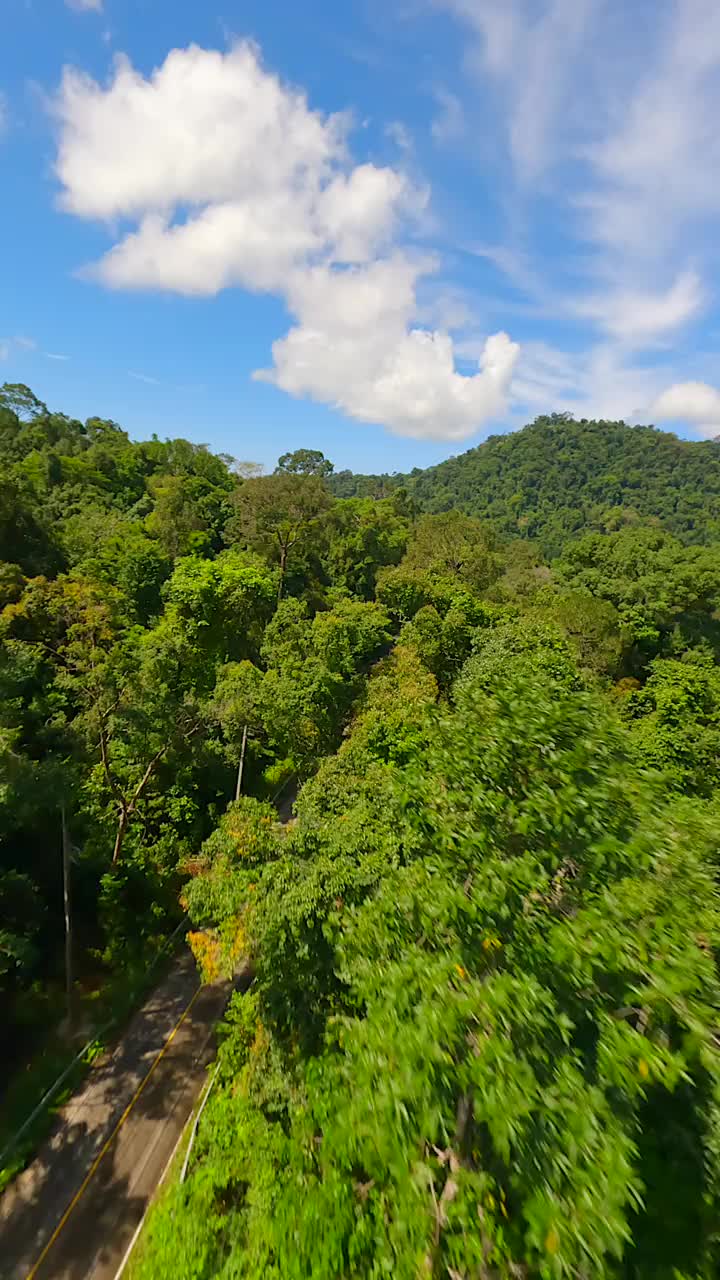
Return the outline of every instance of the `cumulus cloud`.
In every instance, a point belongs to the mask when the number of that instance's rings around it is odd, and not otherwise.
[[[664,390],[649,407],[648,413],[655,421],[685,421],[690,423],[700,435],[714,437],[720,434],[720,391],[704,382],[689,381],[674,384]]]
[[[453,342],[446,333],[409,328],[407,318],[415,309],[414,289],[419,265],[400,254],[391,259],[343,271],[321,268],[299,275],[290,287],[289,302],[300,323],[273,346],[274,368],[255,374],[295,395],[306,395],[337,407],[355,419],[391,424],[399,435],[462,440],[475,431],[479,423],[502,413],[519,349],[503,332],[487,338],[479,355],[479,373],[466,377],[455,371]]]
[[[178,206],[215,204],[283,190],[305,197],[319,186],[343,155],[348,121],[338,115],[325,118],[309,109],[303,94],[285,86],[261,65],[256,48],[243,42],[225,54],[192,46],[171,51],[162,66],[145,79],[122,54],[116,60],[113,80],[106,89],[76,69],[65,69],[56,107],[62,126],[56,169],[64,189],[61,203],[68,211],[85,216],[104,217],[144,215],[149,211],[168,212]]]
[[[123,56],[106,88],[74,69],[66,69],[55,105],[61,129],[56,168],[61,185],[60,205],[73,215],[108,221],[129,220],[132,228],[87,273],[112,288],[150,288],[208,296],[230,286],[282,295],[297,323],[273,348],[275,367],[257,374],[292,394],[312,396],[360,420],[379,422],[402,434],[458,439],[473,433],[488,417],[501,413],[517,349],[503,333],[490,337],[475,374],[461,375],[455,367],[453,342],[446,332],[418,327],[417,284],[439,264],[402,248],[403,229],[424,210],[428,195],[397,168],[351,163],[348,139],[351,122],[346,114],[324,115],[311,109],[303,93],[282,83],[262,65],[257,48],[242,42],[225,54],[196,47],[171,51],[162,66],[145,78]]]

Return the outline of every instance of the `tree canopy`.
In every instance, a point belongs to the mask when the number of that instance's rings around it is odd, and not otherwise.
[[[29,1055],[60,1016],[64,983],[62,849],[68,836],[74,908],[74,982],[79,995],[137,966],[183,917],[204,981],[231,975],[244,960],[254,978],[219,1026],[218,1081],[203,1114],[186,1183],[171,1186],[152,1214],[136,1273],[145,1280],[173,1274],[201,1279],[334,1280],[339,1276],[451,1280],[711,1280],[720,1270],[720,1044],[718,1037],[720,926],[720,562],[718,446],[686,444],[652,429],[552,417],[411,477],[349,477],[311,448],[284,454],[270,476],[184,440],[133,442],[115,422],[54,414],[24,386],[5,386],[0,396],[0,992],[11,1043]]]
[[[720,518],[720,444],[716,441],[690,442],[650,426],[629,426],[622,422],[575,420],[565,413],[540,417],[519,432],[490,438],[472,450],[423,471],[418,469],[408,474],[357,476],[342,470],[329,479],[332,491],[341,498],[361,495],[386,496],[402,485],[423,511],[440,512],[456,508],[490,522],[500,533],[537,539],[546,555],[555,557],[569,537],[591,530],[607,532],[640,522],[653,521],[688,543],[703,543],[717,538]]]

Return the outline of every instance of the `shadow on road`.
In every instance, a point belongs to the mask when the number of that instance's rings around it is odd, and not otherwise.
[[[124,1248],[146,1204],[180,1132],[205,1077],[205,1065],[213,1051],[212,1029],[226,1002],[230,984],[202,988],[181,1024],[177,1025],[197,989],[197,976],[191,956],[185,956],[138,1013],[117,1049],[94,1065],[83,1087],[64,1108],[34,1161],[0,1197],[0,1250],[2,1280],[25,1280],[130,1104],[132,1108],[94,1170],[89,1181],[37,1273],[37,1280],[99,1278]],[[176,1027],[171,1044],[167,1039]]]

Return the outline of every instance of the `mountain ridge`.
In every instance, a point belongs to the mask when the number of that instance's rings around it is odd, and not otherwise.
[[[427,469],[389,475],[360,475],[344,470],[329,478],[330,487],[337,498],[364,495],[381,497],[403,486],[423,512],[437,512],[455,508],[490,521],[499,533],[539,540],[546,554],[557,554],[564,540],[583,530],[607,531],[629,523],[655,521],[687,543],[711,541],[720,536],[720,440],[688,441],[650,425],[631,426],[621,421],[575,419],[564,413],[539,417],[519,431],[490,437],[478,446]]]

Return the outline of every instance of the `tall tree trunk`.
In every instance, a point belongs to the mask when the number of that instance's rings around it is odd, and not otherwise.
[[[65,925],[65,974],[67,1014],[69,1029],[73,1029],[74,1019],[73,942],[72,929],[71,888],[71,847],[65,807],[61,807],[63,886],[64,917]]]
[[[248,727],[245,723],[243,730],[240,759],[238,769],[235,797],[235,803],[239,800],[241,794],[243,773],[248,731]]]
[[[288,548],[286,544],[281,544],[280,553],[280,572],[278,588],[278,604],[282,597],[286,567]]]
[[[122,806],[120,809],[120,815],[117,829],[114,849],[112,859],[113,866],[119,861],[121,854],[129,819],[129,813],[126,807]]]
[[[107,767],[106,772],[114,792],[118,798],[119,819],[112,861],[114,865],[120,858],[125,836],[130,819],[137,809],[137,803],[165,753],[167,749],[166,743],[155,754],[147,766],[143,776],[129,799],[124,796],[114,781]],[[195,725],[192,732],[200,726]],[[192,735],[187,733],[186,738]]]

